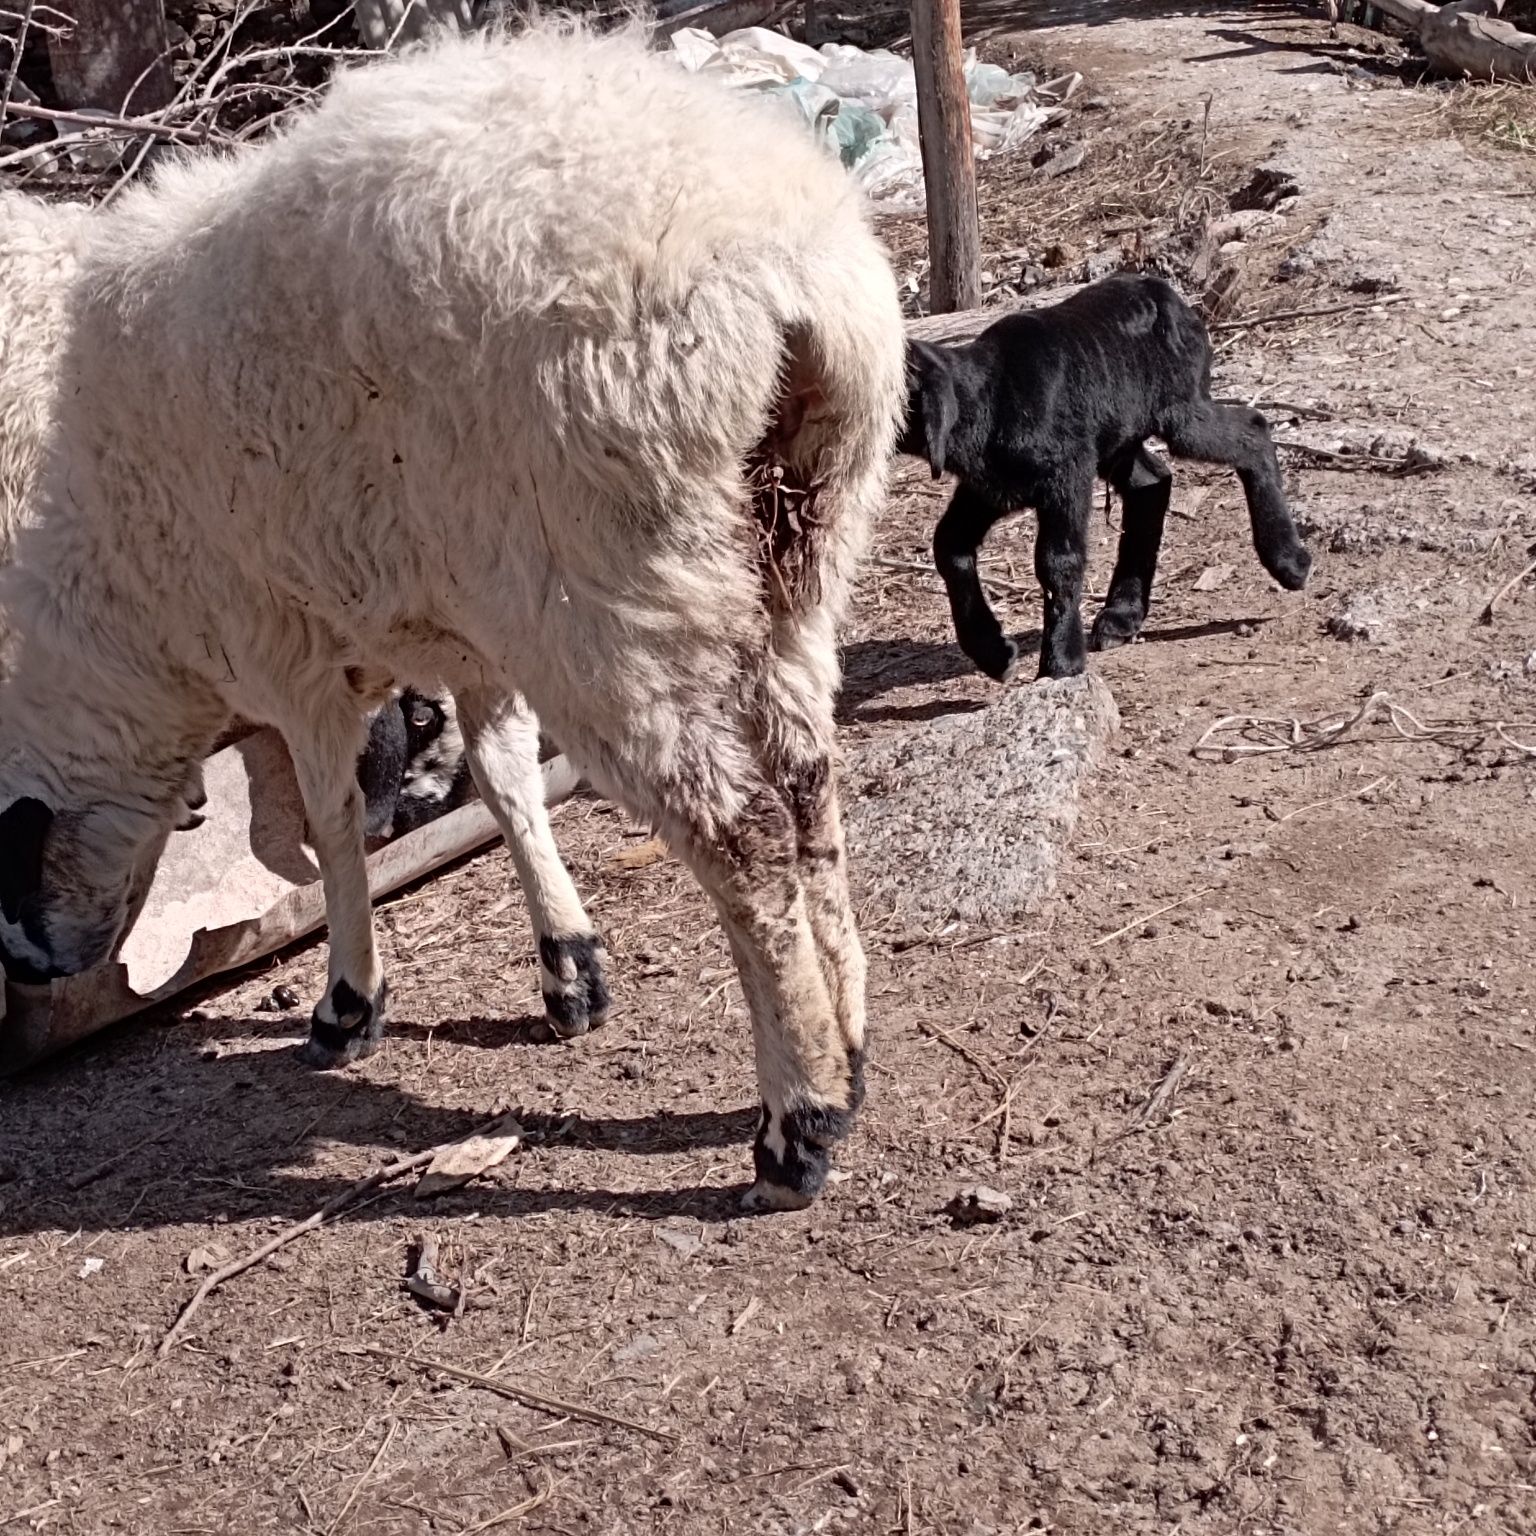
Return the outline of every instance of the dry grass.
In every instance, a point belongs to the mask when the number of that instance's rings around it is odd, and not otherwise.
[[[1111,111],[1075,109],[1065,122],[1029,143],[1017,154],[995,158],[977,167],[982,243],[990,300],[1019,291],[1026,268],[1043,269],[1045,283],[1081,281],[1109,255],[1123,268],[1160,271],[1201,292],[1206,280],[1203,260],[1209,223],[1229,210],[1229,198],[1251,168],[1251,157],[1213,122],[1207,124],[1203,103],[1196,102],[1189,115],[1129,122]],[[920,216],[887,221],[882,231],[903,274],[913,274],[926,286],[926,229]],[[1031,168],[1031,158],[1048,148],[1058,154],[1078,142],[1086,146],[1086,156],[1076,168],[1057,178]]]
[[[1536,156],[1536,87],[1512,84],[1496,85],[1478,82],[1465,82],[1450,89],[1442,114],[1451,130],[1460,137],[1524,156]]]

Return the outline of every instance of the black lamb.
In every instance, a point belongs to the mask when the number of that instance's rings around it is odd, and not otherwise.
[[[928,460],[935,479],[952,472],[960,483],[936,530],[933,553],[947,589],[960,646],[982,671],[999,681],[1009,678],[1018,655],[990,608],[977,576],[976,551],[998,519],[1031,507],[1038,517],[1034,566],[1045,597],[1039,676],[1064,677],[1084,671],[1087,650],[1079,611],[1096,475],[1109,482],[1123,500],[1122,532],[1106,603],[1092,627],[1091,649],[1106,650],[1133,640],[1146,618],[1172,483],[1171,471],[1145,444],[1156,435],[1174,455],[1233,466],[1243,481],[1259,561],[1285,589],[1300,590],[1312,563],[1287,507],[1280,468],[1265,418],[1256,410],[1217,405],[1210,397],[1212,352],[1206,326],[1169,283],[1157,278],[1125,274],[1106,278],[1052,307],[1007,315],[965,345],[945,346],[913,341],[908,346],[909,404],[899,451]]]

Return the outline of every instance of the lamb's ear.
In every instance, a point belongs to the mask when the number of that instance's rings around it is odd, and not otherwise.
[[[23,902],[41,890],[44,866],[44,845],[54,818],[53,810],[35,798],[25,797],[15,801],[0,813],[0,911],[7,922],[18,922]]]
[[[949,356],[939,348],[923,342],[912,342],[909,356],[909,367],[914,373],[916,403],[920,406],[923,424],[925,456],[929,462],[933,479],[938,480],[944,473],[949,439],[958,422],[958,404],[955,391],[952,365]]]

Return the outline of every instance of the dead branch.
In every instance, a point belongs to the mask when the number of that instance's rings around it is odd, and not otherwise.
[[[2,124],[11,104],[11,99],[19,71],[23,51],[35,8],[35,0],[25,0],[25,7],[19,17],[19,25],[15,36],[10,39],[11,54],[3,79],[0,83],[0,124]]]
[[[1491,595],[1481,611],[1478,622],[1483,625],[1492,625],[1494,618],[1496,605],[1504,597],[1527,578],[1536,573],[1536,559],[1513,576]]]
[[[346,1352],[366,1354],[398,1364],[407,1364],[444,1374],[554,1416],[575,1418],[600,1425],[623,1428],[670,1445],[678,1444],[681,1437],[671,1431],[663,1430],[580,1404],[570,1402],[455,1366],[408,1353],[401,1354],[374,1346],[363,1346]]]
[[[247,1271],[306,1233],[327,1223],[384,1184],[407,1173],[430,1164],[442,1148],[435,1146],[427,1150],[389,1163],[337,1195],[310,1216],[288,1227],[248,1254],[231,1262],[207,1276],[161,1340],[157,1350],[158,1357],[164,1358],[179,1340],[193,1316],[210,1294],[231,1279]],[[504,1117],[499,1116],[471,1134],[487,1135],[501,1124]]]
[[[1467,749],[1476,747],[1490,734],[1523,755],[1536,757],[1536,747],[1507,734],[1509,729],[1536,730],[1536,726],[1503,721],[1423,722],[1385,692],[1375,692],[1354,710],[1340,710],[1307,722],[1294,717],[1269,717],[1241,714],[1225,716],[1211,724],[1191,749],[1192,757],[1208,756],[1228,763],[1252,755],[1323,750],[1339,743],[1359,726],[1382,714],[1399,737],[1410,742],[1434,741]],[[1212,740],[1224,732],[1236,731],[1239,739],[1223,742]]]
[[[1140,1107],[1124,1134],[1148,1128],[1160,1119],[1167,1118],[1171,1102],[1178,1091],[1191,1066],[1191,1058],[1181,1055],[1175,1061],[1150,1095]]]
[[[1371,298],[1328,305],[1281,311],[1213,323],[1207,328],[1213,332],[1222,332],[1254,328],[1269,324],[1302,319],[1327,317],[1331,315],[1365,310],[1402,301],[1407,296],[1402,294],[1382,294]]]
[[[209,128],[185,129],[169,126],[143,118],[126,118],[102,113],[56,110],[33,104],[12,101],[6,104],[4,111],[6,116],[67,123],[87,128],[104,128],[189,145],[205,144],[210,135]]]
[[[1218,888],[1213,886],[1189,893],[1149,912],[1143,914],[1111,932],[1094,941],[1090,947],[1097,948],[1107,944],[1142,926],[1156,918],[1188,902],[1208,894]]]

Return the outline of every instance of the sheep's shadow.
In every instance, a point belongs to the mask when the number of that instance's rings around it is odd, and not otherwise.
[[[566,1154],[579,1166],[579,1179],[552,1187],[482,1182],[433,1203],[447,1217],[464,1208],[509,1220],[546,1212],[591,1212],[652,1221],[685,1214],[710,1223],[735,1218],[740,1189],[677,1183],[626,1191],[604,1187],[603,1158],[681,1157],[726,1150],[745,1184],[756,1109],[669,1111],[662,1107],[638,1115],[565,1113],[515,1102],[456,1107],[434,1103],[364,1068],[317,1074],[298,1062],[295,1019],[260,1016],[206,1022],[162,1015],[158,1023],[108,1031],[0,1086],[0,1239],[47,1231],[125,1232],[171,1226],[304,1218],[352,1185],[353,1176],[296,1172],[326,1145],[369,1149],[356,1168],[359,1178],[388,1159],[462,1138],[510,1107],[535,1144],[542,1175],[557,1180]],[[349,1220],[386,1220],[413,1198],[406,1178],[398,1193]],[[266,1040],[268,1048],[221,1051],[222,1039],[249,1041]]]

